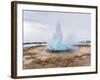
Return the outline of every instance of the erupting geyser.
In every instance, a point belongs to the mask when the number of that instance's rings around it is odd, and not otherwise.
[[[74,46],[70,45],[65,45],[63,41],[63,35],[61,29],[60,23],[58,23],[56,27],[56,30],[54,34],[53,35],[53,39],[51,43],[50,44],[49,46],[48,44],[48,50],[51,51],[57,52],[66,51],[74,51],[75,50]]]

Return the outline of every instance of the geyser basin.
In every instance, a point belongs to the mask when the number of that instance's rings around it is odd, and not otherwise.
[[[75,46],[69,45],[67,46],[62,43],[63,42],[56,42],[58,41],[54,42],[51,46],[48,47],[48,51],[55,52],[66,52],[64,51],[68,52],[72,52],[76,50],[78,48]]]
[[[68,44],[69,45],[65,45],[63,41],[63,37],[60,25],[60,23],[58,23],[56,27],[56,30],[54,34],[53,35],[53,39],[51,43],[50,44],[49,46],[48,44],[48,51],[55,52],[60,52],[64,51],[71,52],[76,50],[76,47],[72,45]]]

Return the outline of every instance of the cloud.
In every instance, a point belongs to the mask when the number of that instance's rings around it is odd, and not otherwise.
[[[23,31],[24,33],[23,34],[24,38],[24,42],[28,42],[41,41],[48,41],[48,39],[50,39],[51,34],[48,32],[50,31],[49,27],[46,27],[48,26],[40,23],[32,22],[24,22],[24,27]]]
[[[23,28],[24,28],[23,34],[24,32],[24,42],[29,41],[29,42],[34,41],[45,41],[49,42],[52,38],[53,33],[55,32],[55,28],[56,28],[58,21],[61,25],[61,29],[63,34],[63,38],[64,42],[69,42],[69,40],[73,40],[70,42],[76,42],[82,40],[90,40],[91,38],[91,16],[90,14],[74,13],[69,13],[65,12],[67,13],[59,12],[54,12],[38,11],[24,11],[24,19],[23,19],[24,24]]]

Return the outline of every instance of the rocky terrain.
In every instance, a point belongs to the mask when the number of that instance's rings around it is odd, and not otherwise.
[[[26,69],[42,68],[48,68],[63,67],[70,67],[85,66],[90,66],[91,64],[91,52],[90,54],[91,47],[89,46],[79,46],[79,49],[77,51],[71,52],[53,52],[47,51],[47,47],[45,46],[34,46],[32,47],[28,47],[24,48],[23,61],[23,68]]]

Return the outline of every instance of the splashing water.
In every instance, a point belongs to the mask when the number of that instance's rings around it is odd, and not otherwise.
[[[63,37],[60,25],[60,23],[58,23],[56,27],[56,30],[54,34],[53,35],[53,39],[51,43],[50,44],[49,46],[48,44],[48,50],[51,51],[60,51],[58,52],[65,51],[70,51],[68,52],[72,51],[71,52],[75,50],[76,48],[72,45],[65,45],[63,42]]]

